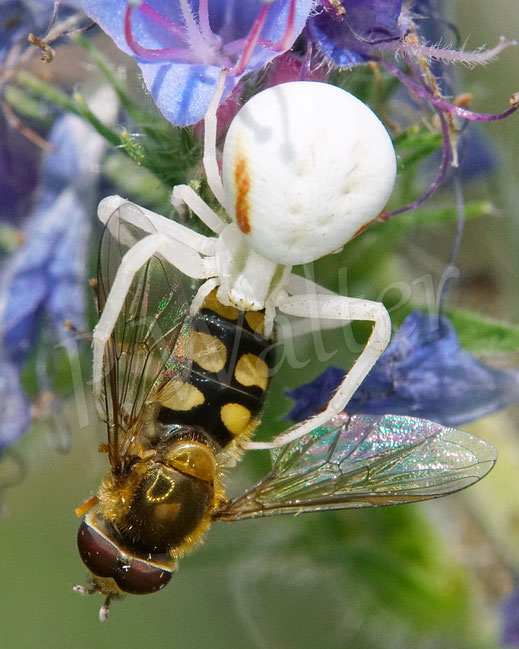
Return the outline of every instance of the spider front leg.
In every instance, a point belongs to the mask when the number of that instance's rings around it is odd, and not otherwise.
[[[214,255],[215,247],[215,238],[202,235],[174,221],[129,201],[117,195],[105,197],[98,205],[98,218],[110,231],[116,240],[128,247],[133,246],[138,240],[135,235],[135,228],[141,230],[143,234],[148,235],[159,233],[164,235],[170,239],[181,243],[204,255]]]
[[[197,279],[206,279],[215,277],[216,271],[213,257],[203,257],[194,249],[161,233],[151,234],[137,242],[123,257],[119,267],[99,321],[93,333],[93,374],[94,396],[99,396],[102,384],[103,360],[105,346],[112,333],[135,275],[141,267],[156,255],[160,255],[168,262],[187,276]]]
[[[276,448],[282,446],[299,438],[333,418],[343,410],[364,379],[388,345],[391,335],[391,322],[388,312],[382,303],[336,295],[337,294],[306,294],[288,296],[278,304],[278,310],[289,315],[310,319],[318,324],[320,320],[336,320],[338,326],[357,320],[374,322],[373,328],[365,347],[329,402],[325,410],[304,422],[294,430],[287,434],[281,434],[271,442],[243,442],[244,448],[251,449]]]
[[[215,197],[222,207],[226,209],[225,193],[218,165],[216,144],[217,132],[217,109],[224,90],[227,72],[224,68],[220,74],[213,97],[204,118],[204,145],[203,164],[208,185]],[[187,205],[207,226],[217,234],[221,232],[226,224],[198,195],[189,185],[179,185],[174,187],[171,198],[171,202],[177,211],[181,212],[183,205]]]
[[[176,211],[182,214],[183,206],[186,205],[193,211],[204,224],[217,234],[221,232],[227,223],[221,219],[203,200],[189,185],[178,185],[173,188],[171,202]]]

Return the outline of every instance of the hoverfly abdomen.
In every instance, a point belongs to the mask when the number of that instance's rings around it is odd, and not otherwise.
[[[159,397],[162,406],[158,414],[158,420],[161,424],[192,426],[202,430],[220,449],[239,437],[247,439],[252,434],[265,401],[267,389],[275,357],[272,341],[263,336],[264,312],[243,312],[234,307],[226,307],[217,300],[214,290],[206,299],[200,313],[193,318],[188,340],[182,341],[179,355],[186,354],[191,362],[190,370],[183,380],[171,380],[161,391]]]

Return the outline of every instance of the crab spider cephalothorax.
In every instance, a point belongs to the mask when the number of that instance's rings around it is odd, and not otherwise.
[[[306,421],[290,433],[276,437],[271,443],[243,442],[245,448],[277,447],[309,432],[342,411],[389,342],[391,330],[390,318],[382,303],[338,295],[291,273],[292,265],[311,262],[339,249],[378,216],[392,192],[396,174],[395,150],[383,125],[369,108],[347,92],[330,84],[302,81],[283,84],[262,91],[246,103],[231,122],[223,148],[223,179],[220,175],[216,153],[216,111],[225,80],[224,73],[205,119],[204,164],[209,186],[231,221],[222,220],[187,184],[174,187],[171,201],[178,210],[187,205],[217,236],[207,237],[114,195],[100,202],[98,213],[104,223],[129,224],[143,231],[143,236],[123,257],[94,336],[94,391],[101,389],[104,347],[114,327],[135,273],[154,255],[158,255],[189,277],[204,280],[191,305],[192,315],[200,308],[205,297],[216,287],[218,300],[225,306],[235,306],[242,310],[265,310],[266,335],[271,333],[279,313],[298,318],[297,326],[277,329],[278,338],[359,320],[373,321],[373,329],[364,349],[323,412]]]

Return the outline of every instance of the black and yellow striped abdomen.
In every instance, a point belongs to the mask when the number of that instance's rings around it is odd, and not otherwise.
[[[217,300],[214,290],[206,299],[201,310],[193,319],[187,341],[183,342],[183,352],[191,361],[190,370],[182,380],[172,380],[161,390],[158,420],[161,424],[191,426],[202,431],[222,448],[238,437],[249,437],[257,424],[259,414],[264,404],[275,355],[272,341],[263,336],[264,312],[244,312],[232,307],[225,307]]]

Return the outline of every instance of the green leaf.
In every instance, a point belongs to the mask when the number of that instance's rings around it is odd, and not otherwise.
[[[461,345],[468,351],[475,353],[496,353],[517,351],[519,347],[519,326],[507,324],[490,319],[473,312],[461,310],[451,310],[446,313],[452,321],[458,333]]]
[[[456,222],[458,218],[458,213],[455,205],[451,204],[445,207],[440,207],[428,209],[421,209],[398,215],[390,220],[391,225],[404,228],[431,223],[447,223]],[[469,202],[465,204],[464,215],[467,220],[475,217],[484,216],[492,216],[498,214],[495,206],[489,201],[482,200]]]
[[[130,96],[124,87],[120,82],[116,74],[106,59],[92,42],[87,39],[80,33],[76,33],[71,37],[78,45],[82,47],[115,91],[122,107],[132,118],[135,122],[144,122],[150,119],[148,112],[142,109]]]
[[[32,95],[20,88],[13,85],[8,85],[5,90],[4,96],[7,103],[19,114],[26,118],[33,120],[45,128],[50,128],[52,121],[50,112],[44,104]]]
[[[55,86],[46,82],[38,77],[26,71],[22,71],[16,76],[16,81],[29,90],[38,98],[43,98],[51,102],[56,104],[66,110],[80,116],[80,112],[74,101],[65,93]]]
[[[407,149],[418,148],[437,148],[440,146],[442,139],[441,133],[432,132],[416,124],[414,124],[395,136],[393,139],[394,146]]]

